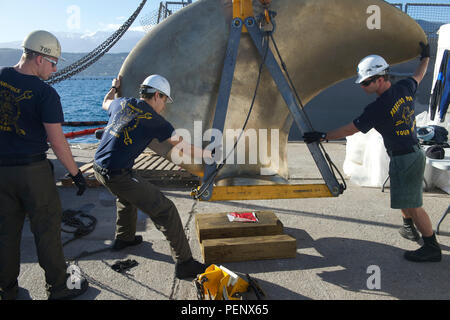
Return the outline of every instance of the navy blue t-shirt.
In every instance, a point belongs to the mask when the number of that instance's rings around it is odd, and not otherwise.
[[[354,125],[362,132],[365,133],[374,128],[381,134],[387,151],[393,151],[404,150],[418,143],[416,132],[416,127],[414,98],[417,88],[417,82],[412,78],[407,78],[394,84],[373,102],[365,108],[363,114],[353,121]]]
[[[44,153],[48,150],[47,135],[43,123],[61,123],[65,121],[59,96],[55,89],[45,83],[36,76],[26,75],[20,73],[10,66],[5,68],[0,68],[0,156],[28,156],[36,154]]]
[[[99,165],[110,170],[121,169],[130,169],[134,166],[134,161],[145,149],[155,137],[161,142],[170,138],[174,130],[173,126],[161,116],[149,105],[145,101],[132,98],[121,98],[113,101],[108,110],[110,117],[109,121],[95,155],[95,162]]]

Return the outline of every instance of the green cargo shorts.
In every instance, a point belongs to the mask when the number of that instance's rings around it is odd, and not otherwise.
[[[389,168],[390,184],[391,208],[396,209],[418,208],[423,206],[423,182],[425,165],[426,161],[424,152],[420,149],[415,152],[399,156],[391,156]]]

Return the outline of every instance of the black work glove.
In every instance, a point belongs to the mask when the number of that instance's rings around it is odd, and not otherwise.
[[[425,45],[423,42],[418,43],[420,44],[422,50],[420,60],[423,60],[425,58],[429,58],[430,56],[430,45],[428,44]]]
[[[304,133],[303,138],[305,142],[309,144],[309,143],[318,142],[322,139],[325,139],[326,137],[326,133],[313,131],[314,132],[308,132]]]
[[[77,175],[74,176],[69,173],[68,175],[73,181],[77,187],[78,188],[77,195],[78,196],[80,196],[85,192],[87,185],[86,181],[80,169],[77,174]]]
[[[95,135],[96,139],[101,140],[104,133],[105,129],[99,129],[95,131]]]

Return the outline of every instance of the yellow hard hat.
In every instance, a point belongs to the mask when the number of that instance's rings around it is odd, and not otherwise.
[[[22,47],[29,50],[55,58],[65,60],[61,56],[61,46],[59,41],[54,35],[49,32],[41,30],[39,30],[31,33],[27,36],[23,42]]]

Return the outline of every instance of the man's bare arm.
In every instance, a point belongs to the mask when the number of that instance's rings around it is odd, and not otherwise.
[[[429,44],[425,44],[421,41],[419,44],[421,48],[421,52],[420,63],[415,72],[413,76],[413,77],[419,85],[421,81],[422,81],[426,73],[430,58],[430,46]]]
[[[70,147],[65,137],[60,123],[51,124],[47,123],[43,123],[47,134],[48,140],[50,142],[52,150],[53,150],[56,156],[61,162],[71,175],[76,176],[79,170],[77,165],[73,157],[71,152]]]
[[[186,151],[187,154],[198,158],[199,155],[202,159],[205,158],[212,158],[212,156],[211,151],[197,147],[189,143],[185,142],[181,136],[175,135],[167,140],[171,145],[180,150]]]
[[[110,104],[116,99],[118,95],[117,94],[120,87],[121,78],[123,77],[119,76],[118,78],[112,80],[112,86],[108,92],[105,96],[102,105],[102,109],[108,111]]]
[[[357,132],[359,132],[359,129],[355,126],[353,122],[350,123],[337,129],[331,131],[327,133],[326,138],[328,140],[333,140],[340,139],[345,137],[350,136]]]
[[[413,76],[414,79],[416,80],[417,84],[421,84],[420,83],[423,79],[426,73],[430,59],[431,58],[423,58],[420,62],[420,63]]]

